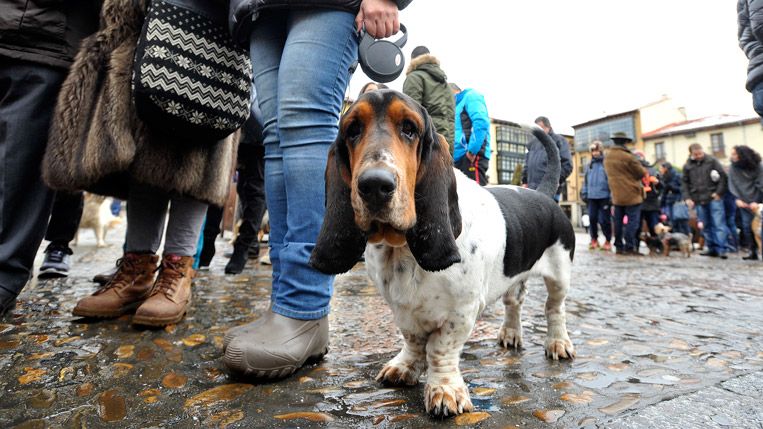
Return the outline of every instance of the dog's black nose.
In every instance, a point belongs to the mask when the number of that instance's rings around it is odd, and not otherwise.
[[[389,171],[385,169],[373,168],[365,171],[358,177],[358,189],[361,197],[366,203],[369,209],[374,210],[380,209],[391,200],[396,188],[395,176]]]

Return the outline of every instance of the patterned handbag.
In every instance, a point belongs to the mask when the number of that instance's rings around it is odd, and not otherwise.
[[[230,37],[227,27],[227,8],[223,2],[204,0],[152,0],[136,48],[132,82],[133,99],[138,117],[154,132],[178,140],[212,143],[225,138],[244,123],[250,112],[250,97],[252,74],[248,51],[237,46]]]

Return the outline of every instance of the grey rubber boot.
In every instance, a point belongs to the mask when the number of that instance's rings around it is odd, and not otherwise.
[[[243,326],[255,329],[241,329],[230,342],[225,350],[224,363],[230,370],[243,375],[261,378],[278,378],[287,376],[293,373],[307,362],[321,359],[328,351],[329,328],[327,316],[316,320],[300,320],[288,318],[269,311],[252,324]]]

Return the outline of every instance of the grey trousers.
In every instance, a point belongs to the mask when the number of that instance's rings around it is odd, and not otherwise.
[[[57,95],[66,75],[66,70],[0,57],[0,287],[15,294],[20,292],[32,274],[34,258],[45,233],[54,193],[41,180],[41,163],[48,139],[48,133]]]
[[[167,217],[167,210],[169,204],[169,214],[165,238],[164,255],[191,256],[195,255],[198,242],[207,209],[207,204],[186,196],[179,196],[145,185],[132,182],[130,188],[127,204],[127,229],[125,247],[125,252],[133,253],[156,253],[159,248]]]

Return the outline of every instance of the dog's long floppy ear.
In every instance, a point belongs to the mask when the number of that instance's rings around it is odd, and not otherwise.
[[[421,108],[421,112],[426,127],[421,133],[419,145],[420,157],[415,189],[415,205],[417,221],[413,228],[406,232],[407,242],[418,264],[427,271],[437,271],[445,269],[461,260],[455,239],[461,234],[462,223],[458,202],[456,180],[447,141],[435,131],[432,121],[425,109]]]
[[[349,271],[359,259],[364,251],[367,239],[364,233],[356,226],[351,201],[349,162],[347,158],[346,147],[342,148],[339,137],[330,149],[325,174],[326,185],[325,194],[326,211],[323,223],[309,262],[310,266],[326,274],[337,274]]]

